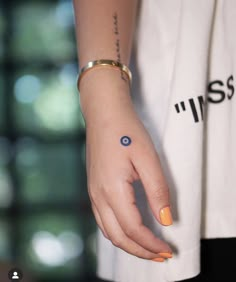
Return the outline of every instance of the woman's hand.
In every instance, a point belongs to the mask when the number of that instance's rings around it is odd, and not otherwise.
[[[165,209],[161,220],[160,212],[162,208],[170,206],[168,189],[158,156],[150,137],[134,110],[132,102],[127,89],[119,87],[115,88],[104,84],[101,88],[96,87],[96,94],[93,86],[82,95],[90,95],[90,103],[86,108],[86,164],[88,189],[93,211],[96,221],[104,236],[108,239],[116,246],[131,254],[141,258],[151,259],[169,256],[161,253],[172,253],[170,246],[166,243],[158,238],[142,223],[142,219],[139,211],[135,203],[135,197],[132,182],[140,179],[143,184],[152,212],[160,224],[167,225],[172,224],[172,220],[169,210]],[[121,139],[124,136],[128,136],[132,142],[127,146],[121,145]],[[107,95],[106,101],[102,95]],[[110,96],[106,94],[109,92]]]

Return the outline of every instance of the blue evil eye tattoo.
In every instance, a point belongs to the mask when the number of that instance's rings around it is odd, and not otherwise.
[[[120,142],[123,146],[127,146],[131,144],[131,138],[127,136],[123,136],[122,138],[121,136]]]

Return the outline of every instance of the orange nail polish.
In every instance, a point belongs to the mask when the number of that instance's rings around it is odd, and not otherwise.
[[[169,206],[166,207],[161,209],[160,212],[160,219],[162,224],[168,226],[172,224],[173,222],[171,213],[170,208]]]
[[[164,253],[158,253],[158,255],[163,256],[165,258],[172,258],[172,254],[167,252],[162,252]]]
[[[152,261],[161,262],[162,262],[166,259],[162,258],[155,258],[153,259],[152,260]]]

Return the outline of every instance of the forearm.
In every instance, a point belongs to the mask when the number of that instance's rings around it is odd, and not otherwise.
[[[74,6],[76,27],[77,49],[79,63],[80,69],[90,61],[101,59],[111,59],[116,60],[128,66],[129,66],[136,20],[138,0],[74,0]],[[127,76],[123,73],[114,68],[106,67],[96,67],[85,74],[81,80],[80,85],[80,94],[85,104],[88,103],[83,96],[91,87],[103,87],[104,83],[111,91],[116,87],[122,87],[128,91],[129,87],[129,82]]]

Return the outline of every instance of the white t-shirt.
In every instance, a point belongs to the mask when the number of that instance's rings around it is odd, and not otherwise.
[[[151,136],[161,160],[170,191],[173,220],[173,225],[166,227],[159,224],[151,213],[141,181],[134,183],[137,202],[145,224],[160,238],[169,243],[174,251],[173,257],[161,263],[135,257],[116,247],[98,231],[97,244],[97,275],[101,278],[113,281],[128,282],[166,282],[182,280],[196,276],[200,273],[200,238],[211,238],[236,237],[236,99],[235,95],[236,61],[236,0],[143,0],[141,3],[130,68],[133,74],[132,97],[137,112]]]

